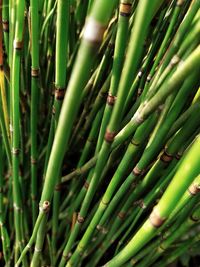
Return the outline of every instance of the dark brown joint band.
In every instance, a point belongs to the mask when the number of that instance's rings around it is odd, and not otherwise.
[[[22,41],[20,41],[14,40],[14,49],[19,50],[21,50],[23,46],[23,45]]]
[[[55,99],[58,100],[63,100],[64,98],[65,92],[64,88],[56,88],[55,93]]]
[[[113,142],[116,134],[115,132],[111,132],[108,130],[106,130],[105,137],[104,138],[106,142],[111,143]]]
[[[136,166],[135,166],[132,172],[134,176],[140,176],[142,174],[142,170],[141,170]]]
[[[86,181],[85,180],[84,187],[86,190],[89,188],[89,183]]]
[[[36,159],[32,157],[31,158],[31,163],[32,165],[36,165],[37,163],[37,159]]]
[[[56,111],[55,106],[53,106],[52,109],[52,115],[55,115]]]
[[[31,76],[34,78],[38,78],[39,74],[39,69],[37,69],[31,68]]]
[[[55,186],[55,191],[60,192],[62,189],[62,184],[60,183]]]
[[[165,219],[160,217],[160,216],[156,210],[155,208],[154,208],[149,217],[150,223],[151,223],[153,227],[158,228],[165,222]]]
[[[126,214],[125,212],[119,212],[117,216],[119,217],[117,218],[120,218],[122,220],[125,218]]]
[[[12,148],[12,154],[15,155],[19,155],[20,151],[20,149],[16,148]]]
[[[107,104],[110,106],[114,106],[114,105],[116,101],[116,96],[114,96],[109,93],[107,97]]]
[[[79,214],[78,214],[77,218],[77,222],[80,224],[84,223],[85,218],[83,217]]]
[[[4,33],[5,32],[9,32],[9,21],[7,20],[2,20],[3,28]]]
[[[122,16],[129,17],[131,13],[131,8],[133,6],[129,3],[121,3],[120,6],[120,15]]]
[[[200,192],[200,185],[196,183],[194,183],[188,188],[188,192],[193,196],[194,196]]]
[[[173,157],[174,156],[169,154],[165,151],[164,151],[160,158],[162,162],[163,160],[164,163],[168,163],[172,161]]]

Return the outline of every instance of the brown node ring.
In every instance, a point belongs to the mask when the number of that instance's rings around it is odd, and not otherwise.
[[[58,100],[63,100],[64,98],[65,92],[64,88],[56,88],[55,93],[55,98]]]
[[[31,76],[35,78],[38,78],[39,74],[39,69],[37,69],[31,68]]]
[[[82,224],[84,222],[85,218],[83,217],[79,214],[78,214],[77,218],[77,222],[80,224]]]
[[[160,216],[157,212],[155,208],[154,208],[149,217],[150,223],[151,223],[153,227],[158,228],[165,222],[165,219],[160,217]]]
[[[172,161],[173,157],[173,155],[168,154],[165,149],[164,151],[160,158],[162,162],[163,160],[164,163],[168,163]]]
[[[110,106],[114,106],[116,100],[116,96],[113,96],[113,95],[109,93],[107,97],[107,104]]]
[[[129,3],[121,3],[120,6],[120,15],[125,17],[129,17],[131,13],[131,9],[132,5]]]
[[[140,176],[142,174],[142,170],[141,170],[136,166],[135,166],[132,172],[134,176],[135,175],[136,176]]]
[[[106,130],[105,137],[104,138],[106,142],[111,143],[113,142],[116,134],[115,132],[111,132],[108,130]]]
[[[4,33],[5,32],[9,32],[9,21],[7,20],[2,20],[3,28]]]

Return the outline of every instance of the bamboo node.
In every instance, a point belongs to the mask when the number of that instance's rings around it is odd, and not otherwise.
[[[196,183],[192,183],[192,185],[188,188],[188,192],[193,196],[194,196],[198,193],[200,192],[200,185]]]
[[[132,6],[131,3],[125,3],[121,2],[120,5],[120,15],[125,17],[129,17],[131,13]]]
[[[14,210],[19,211],[22,209],[15,203],[13,203],[13,206]]]
[[[133,138],[130,143],[135,146],[139,146],[141,144],[137,143]]]
[[[144,123],[143,122],[144,120],[141,115],[139,111],[137,111],[134,115],[131,120],[137,123],[138,124]]]
[[[56,88],[55,91],[55,98],[58,100],[63,100],[64,98],[65,93],[65,89],[63,88]]]
[[[86,23],[84,29],[83,38],[89,42],[94,44],[98,44],[102,41],[105,30],[105,26],[99,23],[99,22],[92,18],[88,18],[86,21]]]
[[[37,165],[37,159],[36,159],[32,157],[31,158],[31,164],[35,165],[36,163]]]
[[[134,176],[140,176],[142,174],[142,170],[137,167],[139,166],[135,166],[132,172]]]
[[[125,218],[126,214],[125,212],[119,212],[117,216],[119,217],[117,218],[120,218],[122,220]]]
[[[166,219],[165,218],[161,218],[156,209],[156,206],[151,213],[149,217],[150,223],[151,223],[153,227],[158,228],[164,223]]]
[[[138,88],[137,97],[139,97],[142,93],[143,89],[142,88]]]
[[[184,4],[185,0],[178,0],[176,5],[178,6],[182,6]]]
[[[149,83],[151,81],[152,77],[150,74],[147,76],[147,83]]]
[[[53,106],[52,109],[52,115],[55,115],[56,111],[55,106]]]
[[[175,65],[179,63],[180,59],[178,55],[174,55],[171,60],[170,63],[170,67],[174,67]]]
[[[162,162],[163,160],[164,163],[168,163],[172,161],[173,157],[173,155],[170,155],[170,154],[165,151],[167,150],[164,150],[164,151],[160,158]]]
[[[40,253],[42,250],[42,249],[35,247],[35,249],[34,249],[36,253]]]
[[[38,78],[39,74],[39,68],[31,68],[31,76],[34,78]]]
[[[107,104],[110,106],[114,106],[114,105],[116,101],[116,99],[117,97],[112,95],[110,92],[107,97]]]
[[[111,132],[108,130],[107,129],[104,137],[104,138],[106,142],[111,143],[113,142],[116,134],[115,132]]]
[[[20,149],[16,148],[12,148],[12,154],[15,155],[19,155],[20,151]]]
[[[14,49],[19,50],[21,50],[23,45],[23,42],[21,41],[14,40]]]
[[[9,32],[9,21],[7,20],[2,20],[3,28],[4,33],[5,32]]]
[[[182,158],[182,153],[177,153],[175,157],[177,160],[180,160],[181,156]]]
[[[85,218],[80,215],[80,213],[78,213],[77,220],[78,223],[81,224],[84,222]]]
[[[146,206],[143,200],[144,199],[140,199],[139,201],[138,199],[137,205],[142,209],[146,209]]]
[[[86,190],[88,189],[90,184],[86,181],[85,180],[84,187]]]
[[[138,78],[140,78],[141,79],[143,74],[143,70],[141,69],[138,73]]]
[[[50,206],[50,202],[48,201],[44,201],[40,207],[39,208],[40,212],[44,212],[45,213],[49,212]]]
[[[12,134],[13,132],[13,128],[12,124],[9,124],[10,133]]]
[[[56,191],[60,192],[62,189],[62,183],[58,183],[60,184],[56,184],[55,188],[55,192]]]

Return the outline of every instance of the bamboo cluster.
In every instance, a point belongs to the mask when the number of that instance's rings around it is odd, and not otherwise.
[[[174,261],[180,261],[187,250],[190,261],[200,245],[199,227],[200,223],[200,48],[200,0],[194,0],[55,0],[0,0],[0,230],[1,234],[0,257],[0,265],[8,267],[39,267],[43,266],[60,267],[116,267],[120,266],[129,267],[167,266]]]

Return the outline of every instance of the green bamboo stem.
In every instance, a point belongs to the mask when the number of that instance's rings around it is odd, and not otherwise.
[[[13,190],[13,196],[14,218],[14,222],[16,235],[16,239],[15,258],[17,258],[22,247],[22,243],[23,229],[21,229],[21,213],[23,208],[22,205],[22,199],[20,187],[19,174],[19,159],[20,137],[20,130],[19,126],[20,122],[19,107],[20,69],[20,55],[21,55],[23,32],[22,32],[24,21],[24,11],[25,5],[24,1],[17,2],[16,18],[17,22],[15,32],[15,39],[13,51],[12,77],[12,87],[11,85],[12,91],[12,111],[13,125],[12,148],[12,158]]]
[[[124,263],[129,259],[136,254],[138,250],[154,236],[157,231],[158,227],[162,225],[169,216],[172,211],[174,206],[180,199],[182,195],[185,191],[194,178],[198,174],[200,170],[198,166],[199,165],[198,158],[195,159],[197,153],[200,145],[200,139],[198,137],[192,147],[187,154],[181,163],[180,167],[176,173],[172,181],[157,205],[154,209],[149,218],[143,225],[140,229],[123,250],[110,261],[105,266],[119,266]],[[180,184],[180,178],[184,175],[185,179]],[[174,191],[176,188],[176,193],[174,196]]]
[[[108,157],[111,144],[113,140],[115,132],[118,130],[117,126],[117,122],[121,122],[121,108],[126,98],[126,91],[128,91],[130,86],[130,82],[128,79],[123,81],[127,84],[125,89],[123,82],[119,88],[117,98],[118,96],[118,101],[116,101],[110,121],[108,127],[108,129],[105,135],[105,141],[103,142],[101,150],[100,149],[98,160],[94,171],[94,175],[92,179],[88,190],[81,209],[80,213],[80,217],[84,218],[88,210],[91,201],[94,195],[102,167],[105,163]],[[148,25],[150,21],[153,9],[157,3],[156,3],[149,9],[150,7],[146,1],[145,5],[139,5],[137,19],[135,19],[135,29],[133,32],[132,38],[134,38],[134,46],[137,42],[139,44],[144,40],[146,33]],[[142,50],[136,52],[136,47],[132,46],[127,54],[130,54],[130,60],[127,55],[128,60],[127,60],[124,68],[126,69],[127,73],[122,76],[124,78],[130,72],[135,73],[141,56]],[[75,230],[71,236],[69,243],[76,238],[80,228],[80,224],[77,223],[75,229]],[[69,260],[68,265],[72,263],[79,255],[79,251],[77,249],[75,253]],[[143,35],[141,37],[141,32],[137,31],[143,26],[143,32],[142,30]],[[134,65],[130,61],[135,55]],[[148,18],[147,21],[141,21],[145,16]],[[69,247],[65,255],[69,253]],[[122,81],[121,79],[120,85]]]
[[[81,100],[79,96],[81,91],[84,87],[88,78],[89,73],[93,62],[88,60],[94,57],[93,56],[96,52],[96,45],[94,45],[94,42],[100,43],[103,33],[103,27],[107,24],[113,10],[115,6],[115,1],[107,3],[100,1],[95,4],[91,13],[91,19],[88,23],[84,35],[75,66],[70,80],[68,85],[68,89],[65,97],[58,123],[56,132],[46,173],[45,181],[41,198],[41,204],[45,201],[51,200],[56,182],[59,175],[62,162],[66,149],[66,145],[68,142],[73,122],[78,110]],[[89,31],[92,29],[96,32],[98,28],[98,38],[94,40]],[[43,231],[39,237],[42,241],[45,234]],[[84,70],[82,69],[82,65],[85,65]]]
[[[32,64],[32,68],[31,75],[32,73],[31,84],[31,185],[32,193],[31,191],[32,205],[32,223],[34,226],[37,216],[37,193],[38,195],[37,188],[37,159],[38,155],[37,148],[37,133],[38,111],[38,104],[39,88],[38,84],[39,66],[39,42],[38,40],[39,36],[38,32],[39,28],[39,22],[38,15],[39,5],[38,1],[31,1],[31,46]]]
[[[60,0],[62,1],[58,1],[57,8],[58,15],[57,20],[57,24],[56,47],[56,57],[55,80],[55,87],[56,87],[54,104],[55,112],[55,128],[58,122],[63,97],[64,99],[64,91],[66,84],[66,80],[67,58],[68,38],[69,26],[69,1],[64,1]],[[59,177],[55,188],[53,202],[53,208],[52,231],[52,245],[53,255],[53,262],[55,257],[56,252],[56,248],[58,227],[58,219],[60,203],[60,184],[61,178]],[[45,229],[45,223],[44,226]]]
[[[109,91],[107,99],[107,102],[105,110],[98,139],[97,150],[99,151],[101,146],[103,142],[103,140],[106,130],[106,128],[109,122],[116,99],[117,92],[118,86],[120,80],[121,74],[124,58],[126,46],[126,41],[128,36],[128,30],[129,16],[123,16],[119,15],[115,45],[114,56],[112,70],[111,82]],[[131,1],[124,1],[127,5],[131,4]]]
[[[174,73],[167,82],[163,84],[155,96],[152,97],[148,102],[143,105],[141,105],[130,122],[121,130],[115,138],[115,140],[112,145],[112,147],[114,147],[118,145],[129,137],[135,130],[136,124],[140,123],[141,124],[145,119],[147,117],[161,104],[164,100],[169,95],[175,90],[177,90],[179,85],[182,84],[183,80],[184,80],[183,76],[187,75],[192,72],[194,66],[199,66],[198,61],[199,56],[200,58],[200,47],[197,47],[193,52],[183,63]]]

